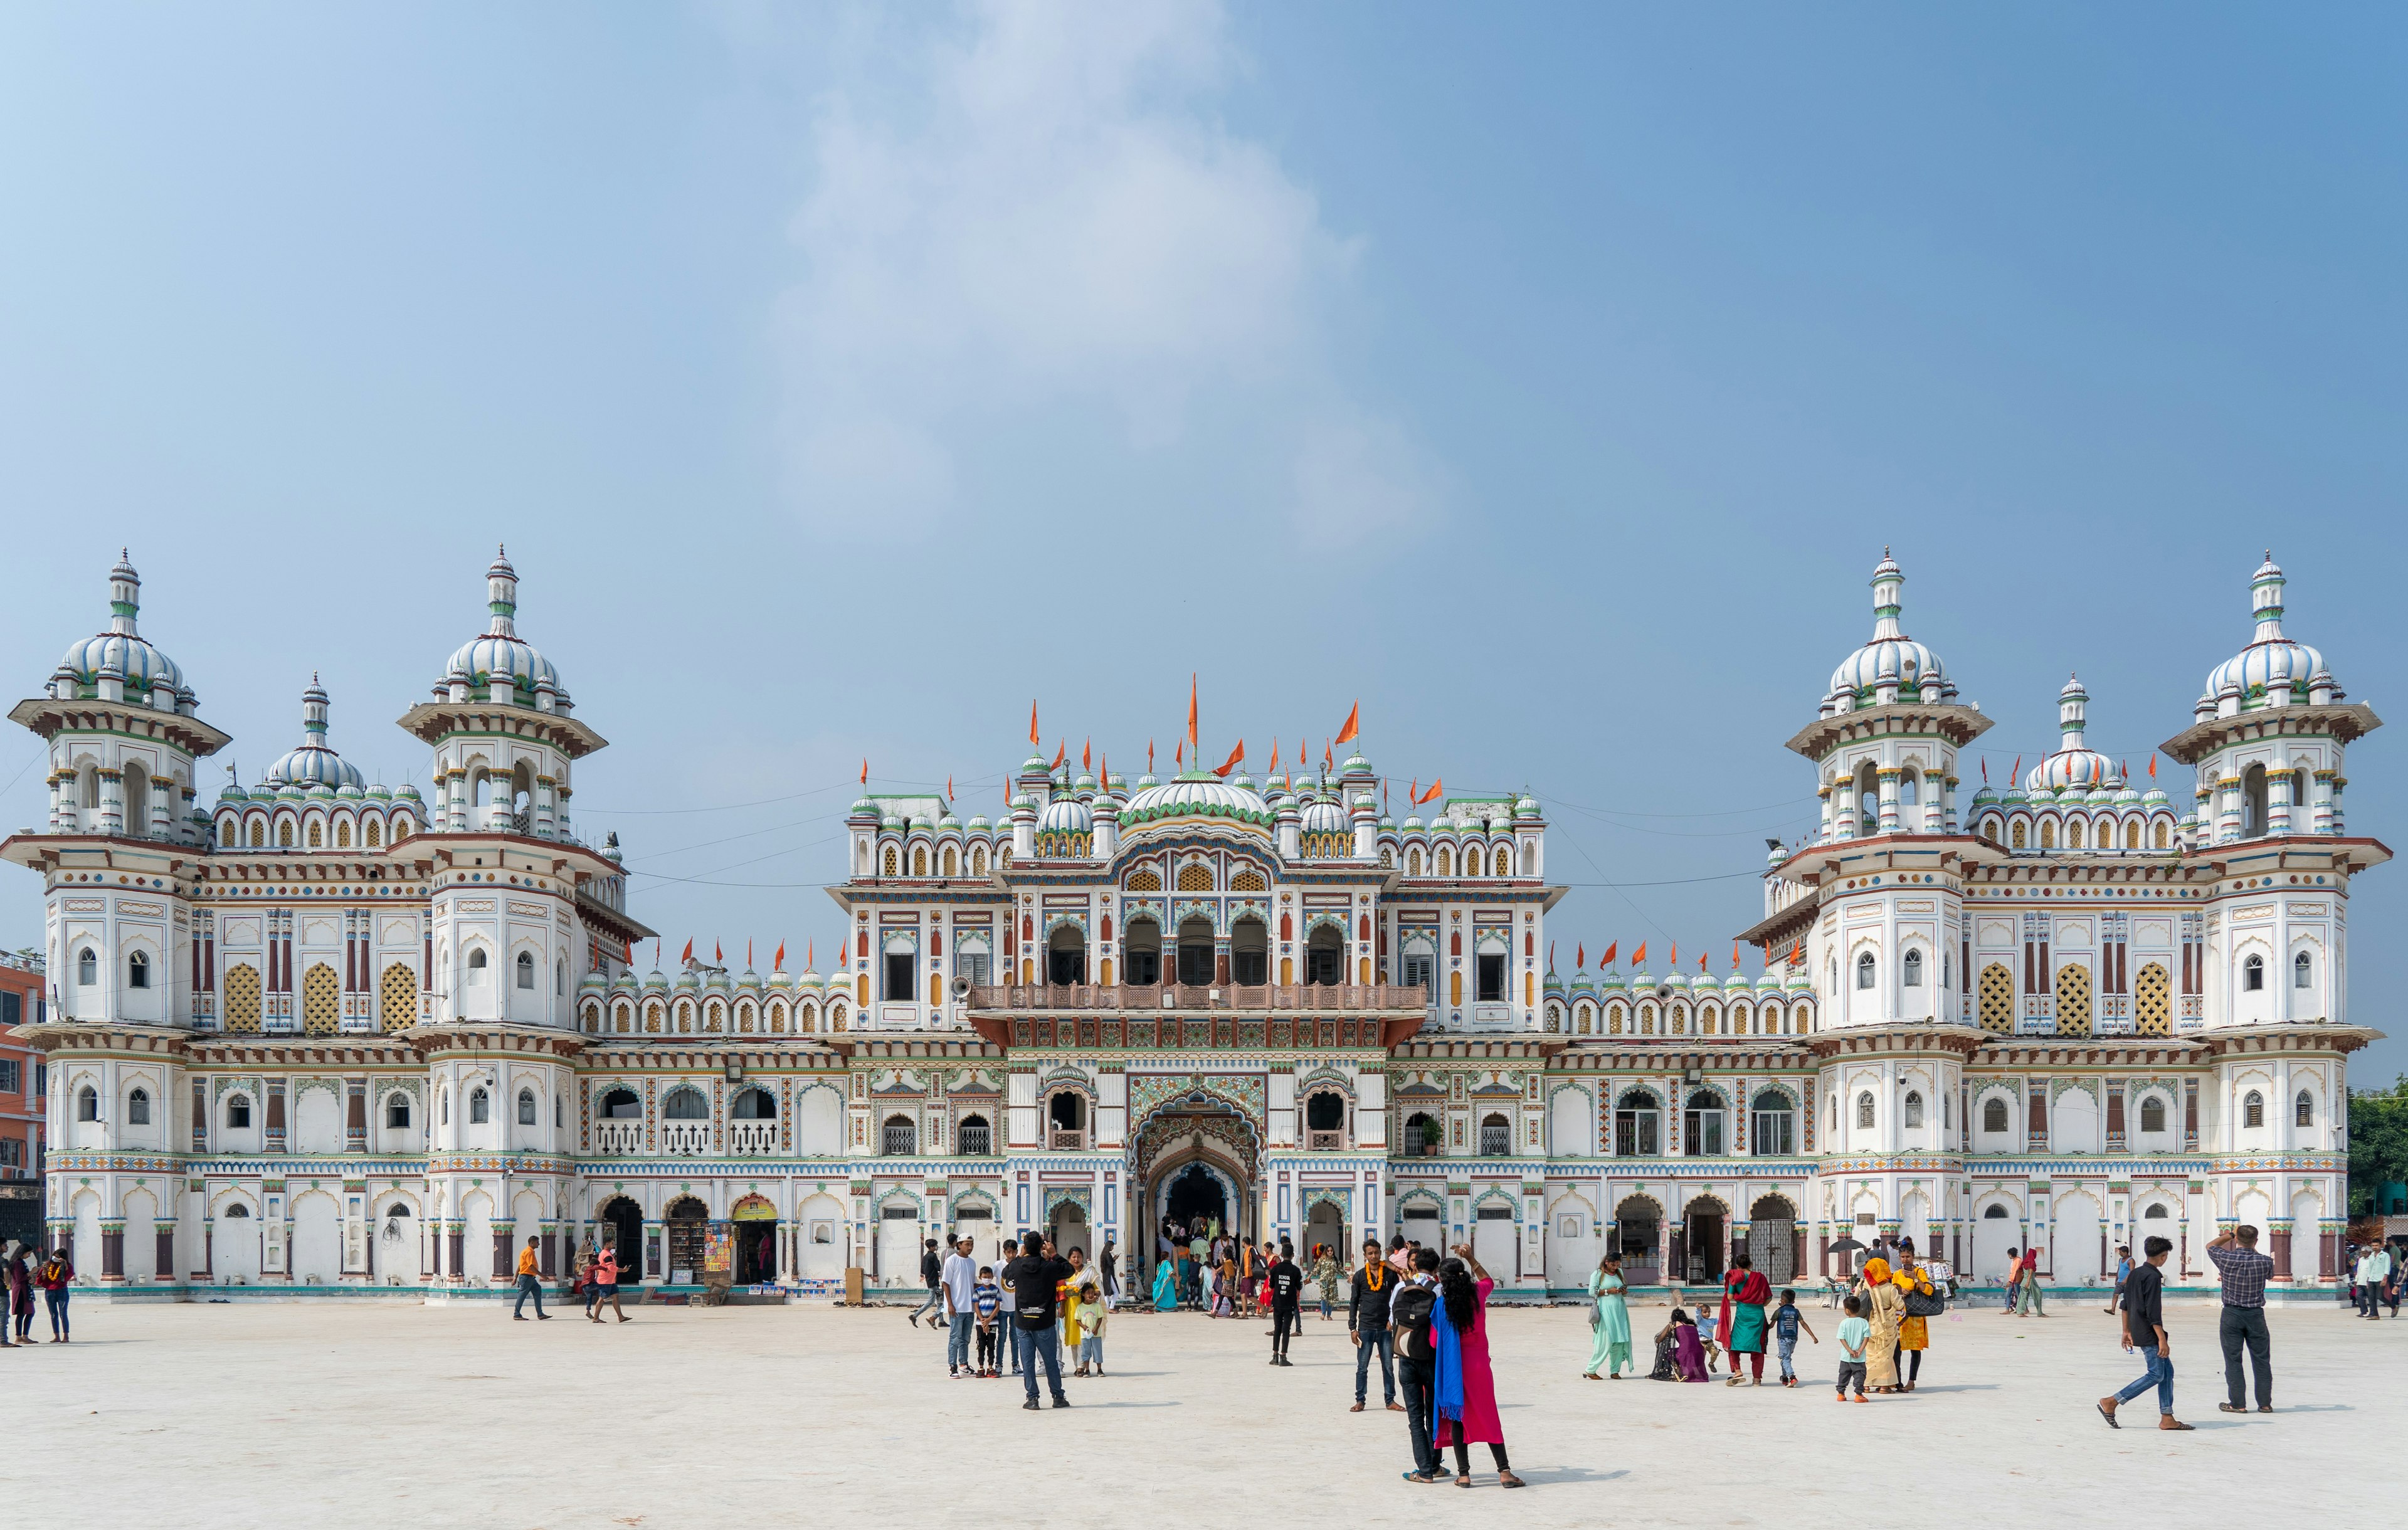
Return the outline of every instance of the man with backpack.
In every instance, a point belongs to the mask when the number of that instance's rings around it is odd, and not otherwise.
[[[1414,1253],[1414,1273],[1401,1283],[1388,1305],[1398,1384],[1403,1394],[1414,1466],[1404,1474],[1406,1480],[1426,1484],[1453,1475],[1442,1464],[1435,1442],[1434,1396],[1436,1355],[1431,1331],[1438,1294],[1435,1275],[1440,1262],[1436,1250],[1423,1249]]]

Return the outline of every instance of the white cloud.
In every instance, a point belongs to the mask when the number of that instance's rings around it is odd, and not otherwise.
[[[1230,133],[1212,109],[1238,64],[1217,7],[1194,0],[1108,5],[980,3],[895,50],[862,49],[812,125],[814,188],[791,226],[805,269],[780,305],[785,462],[797,508],[825,527],[883,536],[940,524],[960,496],[960,443],[1053,408],[1106,406],[1137,450],[1167,448],[1186,438],[1195,404],[1217,394],[1256,407],[1215,413],[1252,420],[1258,438],[1214,444],[1291,466],[1292,512],[1309,538],[1328,543],[1425,522],[1436,510],[1435,479],[1399,428],[1334,381],[1326,312],[1348,280],[1358,249],[1325,226],[1316,199],[1261,145]],[[900,56],[899,79],[869,62]]]

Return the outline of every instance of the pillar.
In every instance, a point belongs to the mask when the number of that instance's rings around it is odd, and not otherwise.
[[[104,1221],[101,1224],[101,1249],[102,1262],[101,1278],[104,1282],[123,1282],[123,1246],[124,1225],[123,1221]]]

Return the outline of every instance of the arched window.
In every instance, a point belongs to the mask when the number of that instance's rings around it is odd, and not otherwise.
[[[2262,765],[2252,765],[2245,769],[2243,779],[2243,834],[2244,837],[2260,836],[2269,832],[2267,772]]]
[[[2040,848],[2046,850],[2055,848],[2056,839],[2054,820],[2045,820],[2041,823]]]
[[[2300,990],[2310,989],[2312,985],[2312,964],[2310,954],[2303,951],[2295,954],[2293,962],[2294,988]]]
[[[1179,927],[1176,958],[1176,979],[1181,985],[1204,986],[1212,982],[1214,970],[1214,933],[1211,919],[1198,916],[1182,920]]]
[[[292,848],[294,844],[294,826],[290,819],[280,822],[278,829],[278,848]]]
[[[1418,878],[1423,874],[1423,858],[1421,850],[1417,847],[1409,850],[1407,857],[1407,876]]]
[[[1856,962],[1856,988],[1861,991],[1874,990],[1876,965],[1873,954],[1868,951],[1860,954]]]
[[[1512,1143],[1512,1128],[1505,1115],[1493,1112],[1484,1116],[1480,1124],[1480,1151],[1483,1156],[1500,1157],[1511,1155]]]
[[[1335,985],[1343,982],[1343,963],[1342,938],[1336,928],[1324,924],[1312,931],[1307,941],[1305,979],[1308,984]]]
[[[146,989],[150,986],[150,958],[146,952],[137,950],[129,953],[127,978],[129,989]]]
[[[2243,1128],[2258,1128],[2264,1126],[2264,1098],[2260,1092],[2254,1090],[2247,1093],[2243,1103]]]
[[[1902,1112],[1902,1125],[1907,1128],[1918,1128],[1924,1125],[1925,1105],[1924,1099],[1919,1092],[1910,1091],[1904,1098]]]
[[[953,846],[948,845],[942,850],[940,876],[946,879],[953,879],[958,875],[957,851]]]
[[[926,848],[922,846],[913,848],[911,860],[912,864],[912,876],[924,879],[927,874],[927,860]]]
[[[248,841],[250,848],[265,848],[265,829],[262,822],[253,820],[249,826]]]
[[[380,846],[382,827],[380,822],[371,819],[365,825],[365,844],[371,849]]]
[[[394,1093],[386,1098],[386,1123],[389,1128],[405,1129],[412,1124],[411,1101],[406,1094]]]
[[[242,1129],[251,1126],[251,1106],[247,1095],[236,1094],[228,1097],[226,1108],[226,1125],[230,1128]]]
[[[1986,1133],[2002,1134],[2010,1131],[2010,1113],[2007,1100],[1993,1095],[1984,1102],[1982,1130]],[[2145,1125],[2147,1106],[2143,1107],[2143,1121]],[[2157,1103],[2153,1099],[2149,1103]]]
[[[2312,1093],[2302,1089],[2295,1097],[2295,1126],[2302,1128],[2312,1128],[2315,1123],[2315,1106]]]
[[[1901,979],[1903,986],[1912,988],[1923,986],[1923,955],[1920,951],[1911,949],[1903,954],[1901,965]]]
[[[1449,848],[1441,846],[1436,852],[1436,875],[1442,878],[1453,876],[1453,854]]]
[[[1512,852],[1509,848],[1500,846],[1497,849],[1494,858],[1494,876],[1500,878],[1510,878],[1512,874]]]
[[[321,848],[322,841],[322,822],[312,817],[308,825],[307,832],[308,846],[312,849]]]
[[[688,1085],[682,1085],[669,1092],[663,1104],[664,1119],[674,1121],[699,1121],[709,1119],[709,1103],[699,1090]]]
[[[2142,848],[2142,829],[2139,820],[2134,820],[2128,822],[2125,827],[2124,846],[2128,850],[2138,850]]]
[[[1049,1126],[1055,1135],[1051,1140],[1058,1147],[1075,1147],[1085,1130],[1086,1100],[1074,1090],[1064,1089],[1054,1093],[1046,1101]],[[1065,1142],[1065,1135],[1071,1140]]]
[[[899,864],[897,847],[889,846],[883,851],[882,863],[883,876],[892,877],[898,875]]]
[[[2152,1093],[2142,1099],[2140,1109],[2140,1129],[2145,1133],[2162,1133],[2166,1128],[2166,1109],[2163,1098]]]
[[[515,961],[516,976],[516,985],[520,990],[532,992],[536,988],[534,957],[531,952],[523,951],[517,954]]]
[[[1875,1124],[1876,1101],[1870,1090],[1859,1094],[1856,1100],[1856,1123],[1858,1129],[1871,1129]]]
[[[472,947],[466,955],[466,980],[469,986],[480,987],[484,985],[487,964],[486,953],[481,947]]]
[[[1083,931],[1074,923],[1066,922],[1054,930],[1047,939],[1047,982],[1059,986],[1082,985],[1087,979],[1086,942]]]
[[[145,1090],[136,1087],[128,1095],[127,1122],[134,1125],[147,1125],[150,1123],[150,1098]],[[2303,1094],[2302,1101],[2307,1097]]]
[[[519,1094],[517,1101],[517,1116],[518,1123],[524,1126],[535,1126],[538,1122],[536,1099],[531,1090],[523,1089]]]
[[[448,1087],[440,1091],[438,1097],[438,1124],[449,1124],[449,1107],[450,1095]]]
[[[2161,850],[2169,848],[2169,824],[2161,820],[2155,826],[2155,848]]]
[[[1262,920],[1249,917],[1240,919],[1233,923],[1231,940],[1233,982],[1244,986],[1261,986],[1268,981],[1268,929]]]
[[[1618,1157],[1655,1156],[1660,1153],[1658,1099],[1651,1090],[1635,1089],[1621,1095],[1615,1113],[1614,1151]]]
[[[911,1118],[906,1115],[897,1114],[886,1117],[882,1129],[882,1151],[885,1156],[910,1156],[916,1152],[916,1131]]]
[[[1125,940],[1125,977],[1127,983],[1139,986],[1156,986],[1162,981],[1161,939],[1160,926],[1153,918],[1134,918],[1127,923]]]
[[[2028,844],[2027,826],[2021,820],[2013,824],[2011,835],[2011,848],[2016,850],[2026,849]]]
[[[984,1116],[974,1114],[962,1118],[956,1132],[958,1155],[971,1157],[982,1157],[990,1155],[992,1151],[992,1137],[990,1123]]]
[[[1721,1099],[1709,1090],[1693,1091],[1687,1100],[1684,1114],[1684,1153],[1692,1156],[1719,1156],[1724,1151],[1723,1136],[1724,1115]]]
[[[1777,1091],[1765,1090],[1754,1097],[1751,1150],[1756,1156],[1789,1156],[1795,1151],[1793,1111],[1788,1096]]]
[[[90,948],[85,948],[79,953],[77,965],[77,981],[79,986],[92,986],[97,982],[97,964],[95,952]]]
[[[970,874],[974,876],[983,876],[986,872],[986,852],[983,847],[973,847],[970,855],[969,865]]]
[[[2264,987],[2264,963],[2261,956],[2254,953],[2245,958],[2243,968],[2243,986],[2245,991],[2261,991]]]
[[[490,1119],[490,1104],[487,1090],[480,1087],[473,1090],[469,1096],[469,1123],[487,1123]]]
[[[2068,847],[2073,849],[2085,848],[2085,826],[2083,821],[2076,819],[2068,823],[2067,839]]]
[[[93,1086],[87,1084],[79,1089],[77,1095],[77,1121],[81,1122],[95,1122],[99,1121],[97,1091]]]
[[[349,848],[351,842],[351,833],[350,821],[344,820],[337,822],[336,830],[336,840],[337,848]]]

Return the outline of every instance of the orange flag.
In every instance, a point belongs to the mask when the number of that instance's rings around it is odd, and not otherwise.
[[[690,937],[681,955],[681,962],[691,962],[693,958],[693,941]]]
[[[954,790],[953,778],[949,774],[946,784],[946,794],[949,804],[954,800]]]
[[[1245,748],[1242,738],[1238,741],[1231,754],[1223,765],[1214,769],[1213,775],[1225,779],[1242,762],[1245,752]]]
[[[714,946],[714,965],[724,965],[724,950],[716,940]]]
[[[773,971],[781,971],[784,950],[782,939],[776,949],[773,958]]]
[[[1356,737],[1359,722],[1359,700],[1357,700],[1350,711],[1349,717],[1336,736],[1335,742],[1340,743],[1351,742]]]
[[[1795,965],[1802,961],[1802,938],[1794,943],[1787,959],[1790,965]]]
[[[1617,954],[1618,941],[1610,943],[1600,957],[1600,965],[1604,965],[1615,963]]]
[[[1191,694],[1185,739],[1186,749],[1197,749],[1198,740],[1197,724],[1197,694],[1196,674],[1191,672]]]
[[[1174,755],[1174,764],[1182,770],[1184,766],[1184,754],[1185,743],[1183,739],[1175,749]]]
[[[1092,742],[1091,737],[1082,742],[1082,770],[1092,771]]]
[[[867,780],[867,766],[866,757],[864,757],[860,771],[860,780],[862,785],[866,787]]]
[[[748,937],[747,951],[747,971],[752,970],[753,963],[753,942]]]
[[[1669,961],[1669,965],[1670,969],[1678,970],[1678,956],[1677,942],[1671,942],[1670,947],[1670,955]]]
[[[1057,744],[1057,752],[1052,763],[1051,768],[1058,769],[1063,766],[1067,759],[1067,741]]]
[[[1155,745],[1154,740],[1150,736],[1148,744],[1148,760],[1147,772],[1150,776],[1154,770]]]
[[[2147,772],[2150,779],[2154,779],[2157,775],[2157,754],[2153,751],[2148,764]]]
[[[807,945],[806,971],[812,970],[815,965],[815,941]]]
[[[1432,786],[1425,793],[1413,799],[1416,805],[1425,805],[1438,798],[1442,790],[1442,779],[1434,779]]]
[[[1642,941],[1635,950],[1633,959],[1635,966],[1643,967],[1646,958],[1646,942]]]
[[[1305,741],[1300,738],[1299,743],[1298,768],[1304,768],[1309,765],[1308,747]]]
[[[1270,754],[1270,767],[1273,772],[1277,771],[1280,765],[1281,754],[1279,743],[1275,736]]]
[[[1741,965],[1740,942],[1735,940],[1732,950],[1731,964],[1731,971],[1737,972]]]
[[[1576,947],[1576,969],[1584,969],[1585,963],[1584,947],[1584,942]]]
[[[1033,698],[1031,709],[1031,719],[1029,734],[1032,749],[1041,748],[1041,741],[1039,730],[1037,703]]]
[[[1331,746],[1326,743],[1324,762],[1325,771],[1334,768],[1334,753]]]

